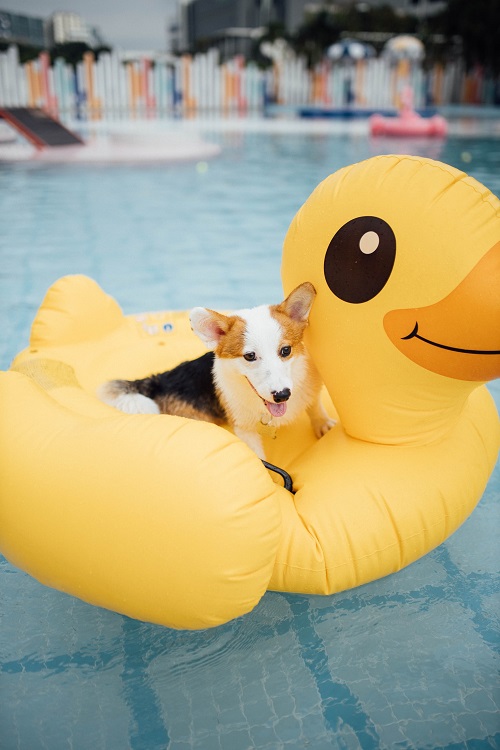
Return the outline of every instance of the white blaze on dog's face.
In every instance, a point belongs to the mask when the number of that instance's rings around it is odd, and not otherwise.
[[[304,347],[302,340],[304,330],[307,325],[309,313],[316,293],[312,284],[306,282],[298,287],[279,305],[266,305],[239,311],[229,317],[204,308],[194,308],[190,317],[193,330],[217,356],[224,365],[224,372],[229,377],[238,374],[247,380],[273,417],[281,417],[286,413],[287,403],[293,396],[294,383],[301,379],[295,371],[304,367],[303,359]]]

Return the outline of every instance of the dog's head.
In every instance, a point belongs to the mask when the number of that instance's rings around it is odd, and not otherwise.
[[[227,370],[245,377],[254,391],[264,403],[270,414],[275,417],[283,417],[297,382],[297,375],[304,372],[304,356],[303,334],[308,322],[308,317],[316,292],[312,284],[305,282],[292,291],[284,301],[277,305],[264,305],[226,315],[204,308],[194,308],[190,315],[191,328],[199,337],[227,366]]]

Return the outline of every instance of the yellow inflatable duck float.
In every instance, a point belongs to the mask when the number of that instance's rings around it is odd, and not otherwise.
[[[500,201],[478,182],[450,166],[427,159],[407,156],[380,156],[342,169],[320,184],[294,218],[284,243],[282,273],[285,292],[307,280],[317,289],[306,340],[340,419],[337,426],[316,442],[307,419],[264,439],[269,460],[285,468],[293,478],[295,495],[279,485],[249,448],[222,427],[175,417],[122,414],[96,400],[96,387],[110,377],[132,378],[160,370],[201,352],[200,343],[190,331],[186,313],[170,312],[124,317],[117,303],[85,276],[64,277],[51,287],[33,324],[29,346],[0,378],[2,400],[0,550],[13,563],[43,582],[95,604],[138,618],[181,629],[215,626],[252,610],[267,589],[301,593],[330,594],[371,581],[401,569],[441,543],[463,522],[479,501],[498,456],[500,427],[495,405],[484,383],[500,375]]]

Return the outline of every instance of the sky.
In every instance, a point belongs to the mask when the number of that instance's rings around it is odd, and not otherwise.
[[[176,0],[0,0],[0,8],[11,12],[45,18],[57,11],[77,12],[89,25],[98,27],[102,38],[113,46],[124,49],[167,50],[167,38],[166,29],[170,21],[175,19]]]

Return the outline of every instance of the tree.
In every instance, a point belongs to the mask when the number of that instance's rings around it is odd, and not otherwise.
[[[273,65],[273,60],[262,50],[262,44],[265,48],[266,43],[273,44],[281,39],[288,44],[290,43],[290,38],[286,31],[285,26],[279,22],[271,22],[262,35],[253,42],[252,48],[249,59],[256,63],[260,69],[266,69]]]
[[[74,67],[82,60],[86,52],[93,52],[97,59],[102,52],[110,52],[111,48],[105,45],[101,45],[100,47],[94,49],[84,42],[69,42],[55,45],[50,49],[51,62],[53,63],[56,58],[61,58]]]
[[[476,65],[481,65],[496,75],[500,72],[500,1],[496,0],[449,0],[447,7],[443,13],[433,19],[429,19],[429,30],[433,32],[440,32],[444,34],[447,40],[448,50],[456,43],[456,38],[460,37],[462,41],[462,51],[466,65],[469,69]]]
[[[32,60],[36,59],[43,50],[42,48],[30,45],[24,44],[17,44],[18,49],[19,59],[21,65]],[[0,41],[0,52],[4,52],[10,47],[12,43],[4,41]]]
[[[339,39],[341,35],[358,34],[362,37],[363,32],[379,32],[390,34],[416,33],[418,22],[414,16],[397,14],[391,6],[385,5],[372,7],[362,3],[334,12],[324,9],[306,19],[305,23],[300,27],[292,41],[292,45],[297,53],[306,55],[309,66],[314,66],[324,55],[328,47]],[[377,45],[380,50],[384,41],[379,41]]]
[[[378,32],[395,34],[415,33],[417,29],[417,21],[414,16],[397,14],[390,5],[368,6],[366,4],[350,5],[345,11],[341,11],[338,15],[338,25],[346,32],[356,33],[369,32]]]
[[[323,10],[313,15],[308,17],[304,23],[300,26],[292,40],[292,45],[296,53],[305,56],[309,67],[312,67],[322,59],[328,47],[335,43],[340,37],[341,29],[337,24],[335,15],[327,11]]]

